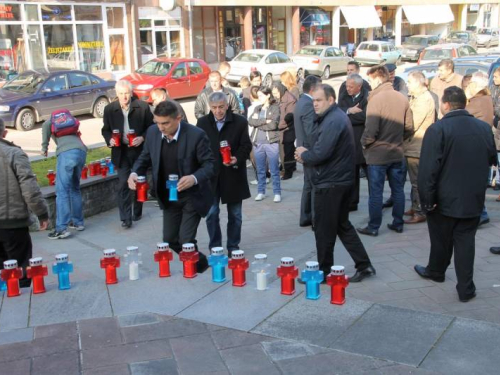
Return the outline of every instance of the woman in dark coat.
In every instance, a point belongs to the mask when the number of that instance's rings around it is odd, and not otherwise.
[[[295,150],[295,130],[293,125],[293,121],[288,123],[286,122],[285,118],[287,114],[291,113],[293,114],[297,100],[295,96],[290,93],[282,83],[274,83],[272,90],[273,98],[274,96],[279,103],[280,111],[280,119],[278,127],[280,131],[280,156],[283,168],[283,175],[280,179],[285,180],[290,179],[296,169],[296,164],[294,156]]]

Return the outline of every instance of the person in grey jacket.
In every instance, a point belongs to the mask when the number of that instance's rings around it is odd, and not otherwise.
[[[4,122],[0,119],[0,241],[0,269],[3,268],[3,262],[12,259],[17,260],[19,266],[25,270],[29,264],[29,260],[32,256],[32,244],[29,232],[29,227],[32,223],[30,217],[30,210],[36,215],[40,222],[40,230],[45,230],[48,225],[48,207],[32,171],[28,156],[19,147],[4,139],[7,133]],[[23,278],[20,283],[21,287],[28,287],[31,279]]]
[[[210,95],[214,92],[222,92],[226,94],[228,98],[229,109],[234,113],[239,114],[244,113],[240,109],[239,101],[237,95],[233,89],[227,87],[223,87],[222,82],[222,78],[221,74],[217,71],[212,71],[209,75],[209,79],[210,87],[205,88],[198,96],[195,103],[195,114],[196,120],[210,113],[209,99]]]
[[[338,235],[344,246],[355,262],[356,272],[353,277],[348,279],[352,282],[358,282],[369,276],[375,275],[376,272],[360,239],[349,219],[349,210],[351,191],[354,185],[355,173],[355,151],[353,130],[347,115],[335,103],[335,92],[331,86],[324,84],[318,87],[313,93],[314,108],[317,115],[317,139],[309,150],[304,147],[297,147],[295,155],[297,160],[313,169],[311,180],[313,187],[314,201],[313,214],[313,227],[315,235],[318,261],[321,270],[326,274],[330,274],[330,269],[334,264],[334,246]]]

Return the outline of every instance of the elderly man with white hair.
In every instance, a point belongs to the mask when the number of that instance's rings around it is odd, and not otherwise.
[[[130,82],[125,80],[119,80],[115,86],[116,94],[118,99],[106,106],[104,111],[102,133],[107,145],[112,148],[111,155],[113,164],[117,167],[119,180],[118,205],[123,228],[127,229],[132,226],[132,221],[137,221],[141,219],[142,215],[142,204],[135,199],[135,194],[129,189],[127,181],[133,165],[141,153],[147,130],[149,126],[153,124],[153,115],[147,103],[137,99],[132,96],[132,86]],[[120,135],[119,142],[113,137],[114,133]],[[133,133],[136,137],[127,137]]]

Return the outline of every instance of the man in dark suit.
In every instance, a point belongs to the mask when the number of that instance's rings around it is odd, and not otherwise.
[[[353,61],[348,61],[346,73],[348,77],[352,74],[360,74],[360,67],[359,63],[353,60]],[[339,98],[345,95],[346,93],[346,81],[341,84],[341,85],[339,89]],[[362,89],[364,90],[371,91],[371,87],[368,81],[367,81],[363,79]]]
[[[215,197],[213,204],[206,218],[207,229],[210,238],[209,247],[222,247],[222,236],[219,218],[219,203],[226,204],[228,213],[227,234],[227,249],[230,256],[233,250],[238,250],[241,238],[242,218],[242,201],[250,197],[250,192],[247,178],[246,161],[249,157],[252,147],[248,131],[248,123],[246,118],[240,115],[232,113],[228,108],[227,96],[223,93],[218,92],[210,94],[209,103],[211,113],[198,119],[197,127],[204,130],[209,138],[213,155],[215,159],[215,175],[211,180],[212,187]],[[231,159],[229,163],[223,163],[220,147],[221,141],[227,141],[231,149]]]
[[[316,116],[313,105],[312,93],[321,83],[321,79],[315,76],[311,75],[305,79],[303,86],[303,93],[300,97],[295,107],[294,114],[294,123],[296,138],[296,147],[302,146],[309,149],[312,147],[315,130],[315,120]],[[305,227],[312,225],[312,207],[311,194],[312,186],[310,180],[311,168],[305,165],[303,166],[304,174],[304,183],[301,200],[300,217],[299,222],[300,226]]]
[[[363,87],[363,80],[361,76],[357,74],[350,74],[346,81],[346,90],[339,99],[339,106],[349,117],[353,129],[355,148],[355,161],[356,165],[355,172],[355,182],[351,197],[350,211],[357,211],[359,200],[360,174],[360,168],[363,168],[367,177],[367,167],[360,141],[365,128],[366,112],[369,91]]]
[[[144,176],[149,166],[152,166],[153,182],[156,188],[157,198],[160,207],[163,211],[163,241],[168,243],[173,250],[179,253],[183,243],[196,243],[196,233],[201,217],[206,216],[213,202],[213,196],[210,186],[210,180],[214,175],[214,159],[208,138],[204,131],[182,121],[177,105],[171,101],[165,101],[158,104],[154,112],[154,120],[157,126],[153,126],[148,131],[144,148],[132,169],[128,182],[130,189],[135,190],[138,176]],[[178,193],[178,201],[169,201],[169,192],[166,184],[169,175],[175,175],[179,177],[177,189]],[[206,256],[200,252],[200,259],[198,263],[198,272],[203,272],[208,266]]]
[[[135,194],[131,194],[127,184],[127,180],[133,165],[136,160],[141,153],[147,130],[149,126],[153,124],[153,116],[147,103],[132,97],[132,87],[131,83],[125,80],[121,80],[116,83],[115,88],[118,100],[107,105],[104,111],[102,133],[107,145],[112,148],[111,155],[113,164],[117,167],[117,171],[119,179],[118,206],[123,228],[130,228],[132,225],[132,220],[137,221],[141,219],[142,215],[142,204],[135,199]],[[120,145],[116,147],[115,140],[112,138],[113,130],[118,130],[121,137]],[[136,136],[131,145],[127,137],[130,130],[134,130]]]
[[[490,126],[481,120],[476,119],[465,110],[467,99],[463,89],[453,86],[444,90],[441,107],[444,117],[428,128],[423,139],[418,176],[418,189],[423,209],[427,212],[427,220],[431,246],[428,266],[415,265],[415,270],[421,277],[444,283],[445,275],[453,254],[457,279],[457,289],[460,302],[466,302],[476,296],[473,278],[475,250],[475,236],[484,203],[490,166],[497,163],[496,148]]]

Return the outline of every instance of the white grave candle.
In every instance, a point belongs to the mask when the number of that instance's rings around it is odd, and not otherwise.
[[[132,280],[138,280],[139,278],[139,266],[137,262],[131,262],[129,265],[129,279]]]
[[[266,273],[263,271],[256,273],[257,289],[258,290],[266,290],[267,288],[267,273]]]

